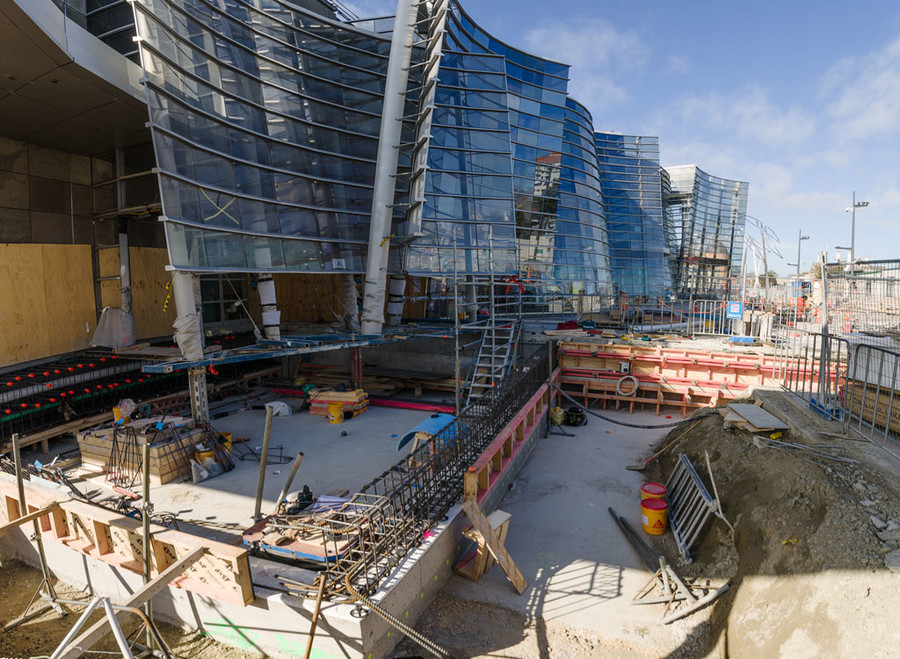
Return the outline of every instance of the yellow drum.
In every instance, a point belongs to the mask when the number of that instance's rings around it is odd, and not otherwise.
[[[665,499],[667,491],[664,485],[653,482],[643,483],[641,487],[641,500],[650,499]]]
[[[668,504],[663,499],[646,499],[641,502],[641,511],[642,527],[645,532],[652,535],[662,535],[666,532]]]

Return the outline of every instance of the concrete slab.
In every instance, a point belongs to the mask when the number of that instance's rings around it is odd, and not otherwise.
[[[650,446],[671,430],[627,428],[589,416],[588,425],[566,429],[573,437],[552,434],[538,442],[531,457],[499,508],[512,514],[506,546],[530,586],[520,597],[496,565],[477,583],[454,574],[444,591],[456,598],[498,605],[547,622],[558,621],[565,625],[594,631],[607,639],[657,653],[665,651],[671,644],[669,631],[659,624],[659,608],[630,606],[629,602],[650,576],[607,511],[609,506],[640,530],[640,487],[644,480],[639,472],[627,471],[624,466],[644,460]],[[658,425],[676,420],[647,413],[602,412],[607,416],[632,424]]]
[[[281,453],[292,461],[300,450],[305,456],[291,488],[298,491],[306,483],[316,497],[339,487],[354,493],[399,461],[406,454],[396,451],[397,439],[432,413],[391,408],[370,407],[361,416],[333,425],[326,418],[302,412],[290,416],[273,418],[269,456],[277,453],[272,447],[282,446]],[[176,513],[180,524],[195,524],[237,535],[252,522],[260,463],[254,459],[235,460],[235,469],[196,484],[190,482],[153,485],[151,498],[155,511]],[[219,432],[229,432],[235,437],[250,437],[248,444],[260,453],[265,423],[265,410],[245,410],[216,421],[214,427]],[[271,512],[291,468],[289,463],[267,465],[262,510],[263,514]],[[88,478],[93,484],[102,484],[105,476],[98,474]]]

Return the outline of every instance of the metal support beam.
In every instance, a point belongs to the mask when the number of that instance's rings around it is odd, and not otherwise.
[[[200,426],[209,423],[209,406],[208,401],[206,372],[205,367],[193,367],[188,369],[188,382],[191,405],[192,416],[195,426]]]
[[[132,297],[130,273],[130,259],[127,226],[124,220],[121,219],[119,229],[120,282],[121,290],[121,307],[124,318],[125,333],[124,340],[124,345],[129,346],[135,344],[135,330],[132,303]]]
[[[418,0],[398,0],[386,80],[378,147],[366,269],[362,322],[362,334],[380,334],[384,323],[384,311],[387,270],[397,168],[410,61],[415,32],[414,23],[418,7]]]

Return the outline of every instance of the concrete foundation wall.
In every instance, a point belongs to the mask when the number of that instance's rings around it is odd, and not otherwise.
[[[251,564],[256,600],[247,607],[226,603],[173,587],[167,588],[153,599],[154,615],[158,619],[186,629],[202,629],[216,640],[243,650],[278,657],[302,656],[305,650],[315,601],[285,594],[276,574],[311,584],[316,576],[310,571],[252,557]],[[459,507],[455,507],[427,540],[401,563],[384,585],[372,598],[374,602],[412,627],[448,578],[464,520]],[[334,604],[326,602],[322,607],[314,642],[313,656],[319,659],[378,658],[386,656],[402,637],[401,633],[375,614],[354,604]],[[142,576],[115,567],[54,542],[45,542],[45,550],[50,570],[57,578],[118,602],[124,601],[143,584]],[[0,562],[14,558],[35,567],[39,566],[38,553],[23,531],[17,530],[0,539]]]

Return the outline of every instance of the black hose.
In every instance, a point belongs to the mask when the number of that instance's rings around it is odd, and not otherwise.
[[[633,428],[646,429],[654,429],[675,427],[685,423],[717,414],[719,412],[715,409],[700,414],[692,415],[691,417],[670,423],[653,425],[626,423],[604,415],[592,410],[580,403],[557,385],[551,383],[554,389],[564,397],[584,411],[594,416],[614,424]]]

